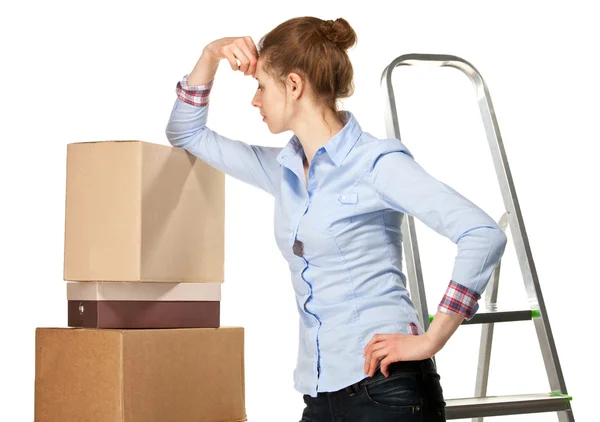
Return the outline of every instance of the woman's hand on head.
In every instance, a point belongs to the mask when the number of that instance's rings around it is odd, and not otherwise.
[[[224,58],[228,60],[232,69],[241,71],[246,75],[255,75],[258,58],[257,48],[254,42],[250,36],[242,37],[227,37],[216,40],[208,44],[204,49],[204,53],[209,55],[213,61],[218,61]],[[240,65],[237,62],[239,59]]]

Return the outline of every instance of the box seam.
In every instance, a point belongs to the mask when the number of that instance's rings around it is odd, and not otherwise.
[[[143,236],[143,205],[142,203],[143,199],[144,179],[143,166],[144,162],[143,157],[145,150],[144,146],[141,141],[138,145],[139,151],[137,155],[139,172],[138,206],[139,207],[138,212],[139,221],[138,222],[138,238],[140,242],[139,247],[137,251],[138,253],[137,260],[138,258],[137,267],[137,278],[140,282],[143,281],[142,276],[142,259],[144,243],[142,236]]]
[[[125,422],[124,401],[124,384],[123,380],[124,376],[124,334],[121,330],[119,333],[120,355],[120,361],[119,366],[120,364],[119,375],[119,386],[120,392],[119,396],[120,402],[120,421]]]
[[[65,282],[67,278],[66,275],[66,253],[67,249],[64,246],[67,245],[67,198],[68,176],[69,172],[68,171],[69,145],[67,145],[67,155],[65,161],[65,174],[64,205],[65,213],[63,222],[64,224],[63,229],[64,231],[63,236],[63,279]]]

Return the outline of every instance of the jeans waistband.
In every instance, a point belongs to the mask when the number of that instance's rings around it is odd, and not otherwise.
[[[388,375],[399,373],[413,373],[420,374],[418,373],[436,372],[437,370],[433,359],[430,358],[418,361],[403,361],[393,362],[388,365]],[[360,391],[360,387],[373,381],[380,378],[385,378],[379,367],[378,368],[372,377],[367,377],[351,385],[341,389],[338,391],[354,395]]]

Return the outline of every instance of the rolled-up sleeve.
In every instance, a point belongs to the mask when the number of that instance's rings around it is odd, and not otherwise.
[[[237,179],[259,188],[275,196],[278,184],[280,168],[277,157],[283,148],[253,145],[223,136],[206,126],[209,107],[209,97],[214,81],[203,85],[187,86],[187,74],[176,86],[177,97],[173,106],[165,132],[168,140],[172,146],[182,148],[208,164]]]
[[[402,149],[402,145],[398,139],[396,148],[375,152],[370,174],[370,179],[377,194],[386,207],[413,216],[438,233],[446,237],[456,244],[458,249],[451,278],[444,296],[437,307],[440,312],[458,314],[470,320],[478,310],[478,302],[503,254],[508,238],[491,217],[452,188],[433,177],[422,168],[407,149]]]
[[[177,97],[189,104],[199,106],[207,106],[209,102],[209,96],[214,83],[214,79],[207,83],[208,84],[189,86],[187,80],[189,75],[187,74],[177,83],[176,90]]]

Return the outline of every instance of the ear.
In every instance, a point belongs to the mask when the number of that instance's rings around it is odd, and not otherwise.
[[[305,87],[305,82],[302,76],[297,73],[292,72],[288,76],[287,80],[289,89],[292,96],[294,96],[297,100],[301,96],[304,91]]]

